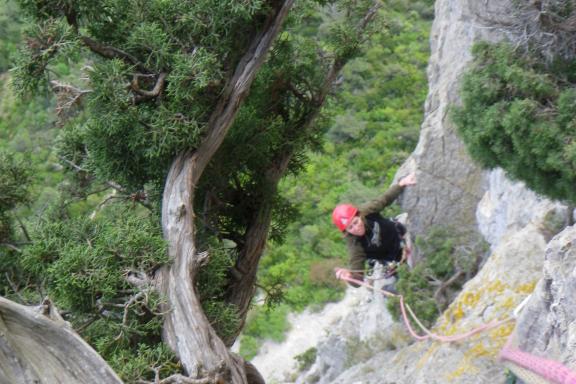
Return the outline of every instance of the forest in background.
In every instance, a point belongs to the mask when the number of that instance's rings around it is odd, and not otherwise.
[[[364,57],[356,59],[343,71],[339,97],[331,102],[325,113],[333,122],[328,130],[321,150],[309,154],[310,159],[303,173],[284,181],[281,186],[282,195],[299,208],[299,217],[286,227],[284,241],[270,243],[259,272],[259,285],[269,293],[270,310],[257,306],[248,323],[243,341],[243,353],[247,358],[255,353],[260,340],[267,338],[280,338],[286,327],[285,316],[288,310],[300,310],[309,305],[318,305],[339,298],[344,289],[332,276],[333,266],[345,264],[346,255],[341,235],[332,228],[329,220],[332,207],[339,201],[361,201],[376,196],[388,187],[397,168],[415,146],[427,89],[425,71],[428,55],[428,34],[433,14],[432,1],[412,2],[391,1],[382,11],[387,28],[375,35]],[[56,102],[48,92],[39,91],[24,101],[19,100],[10,89],[9,56],[13,57],[20,38],[22,25],[15,7],[11,2],[6,2],[0,14],[0,30],[5,38],[0,49],[0,69],[2,73],[2,94],[0,98],[0,127],[1,147],[17,153],[17,162],[23,159],[29,162],[27,176],[32,181],[29,196],[16,211],[17,220],[21,222],[20,228],[26,228],[60,198],[60,190],[73,187],[63,176],[64,163],[53,150],[59,127],[59,117],[55,112]],[[72,213],[89,213],[102,202],[103,195],[80,196],[74,203]],[[81,71],[75,64],[63,60],[51,68],[62,80]],[[324,16],[320,13],[313,17],[315,24],[322,25]],[[6,296],[14,296],[8,284],[4,287]],[[21,297],[19,301],[30,302],[33,298]],[[135,229],[128,224],[126,231]],[[393,207],[389,214],[396,213]]]

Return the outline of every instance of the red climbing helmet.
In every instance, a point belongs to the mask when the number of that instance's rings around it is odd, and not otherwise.
[[[350,204],[338,204],[334,209],[332,215],[332,221],[337,227],[340,231],[344,231],[351,220],[358,212],[358,209],[354,206]]]

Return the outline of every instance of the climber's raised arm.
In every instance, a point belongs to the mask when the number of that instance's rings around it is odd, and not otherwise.
[[[363,204],[358,207],[361,214],[366,215],[373,213],[379,212],[394,202],[402,192],[406,186],[410,186],[416,184],[416,178],[414,173],[412,173],[400,179],[398,183],[392,186],[382,195],[378,198]]]

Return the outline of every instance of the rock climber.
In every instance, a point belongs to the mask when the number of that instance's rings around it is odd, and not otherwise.
[[[363,281],[364,277],[365,262],[373,263],[377,261],[386,266],[394,273],[397,265],[406,261],[410,249],[406,245],[405,239],[406,231],[405,226],[396,220],[385,218],[380,214],[381,210],[394,202],[406,187],[416,184],[416,175],[412,173],[399,180],[397,184],[392,186],[379,198],[357,207],[350,204],[340,204],[335,207],[332,214],[332,220],[338,229],[343,232],[347,242],[349,257],[349,270],[340,268],[336,271],[337,277],[345,279],[350,278]],[[351,286],[358,286],[352,282]]]

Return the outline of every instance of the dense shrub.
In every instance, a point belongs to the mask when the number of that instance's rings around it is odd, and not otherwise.
[[[473,50],[474,60],[470,69],[464,77],[461,90],[462,106],[454,109],[453,119],[473,158],[483,166],[489,168],[501,167],[512,177],[523,181],[533,190],[552,198],[576,202],[576,133],[576,63],[558,61],[548,64],[534,52],[522,52],[505,43],[498,44],[478,43]]]
[[[156,292],[149,277],[155,270],[168,262],[166,246],[156,221],[144,209],[136,209],[129,204],[122,206],[117,205],[112,209],[102,209],[93,219],[86,216],[69,219],[46,216],[31,229],[32,243],[22,251],[20,262],[30,281],[41,282],[41,290],[52,298],[74,327],[112,366],[124,379],[145,378],[153,379],[154,375],[148,367],[157,366],[162,370],[174,368],[176,358],[161,341],[164,299]],[[61,210],[55,209],[52,215],[56,215]]]

